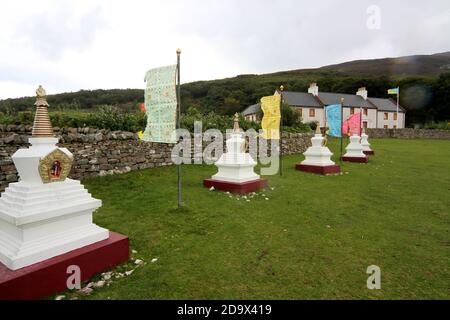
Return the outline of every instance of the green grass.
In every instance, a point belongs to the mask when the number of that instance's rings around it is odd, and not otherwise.
[[[414,140],[373,140],[372,144],[377,156],[370,158],[370,164],[343,164],[343,176],[322,177],[294,171],[294,164],[304,159],[301,155],[284,157],[284,177],[268,176],[270,188],[248,202],[220,192],[212,192],[202,187],[202,180],[211,176],[216,171],[214,166],[183,166],[183,210],[176,209],[177,194],[175,167],[138,171],[123,175],[90,179],[83,181],[93,196],[103,200],[103,206],[95,215],[95,222],[102,226],[130,236],[131,248],[139,251],[132,258],[143,258],[148,263],[128,277],[114,281],[109,287],[95,290],[89,299],[450,299],[450,218],[450,141]],[[372,291],[366,288],[366,268],[371,265],[379,265],[382,271],[382,290]],[[331,150],[338,154],[338,141],[331,141]],[[149,263],[157,256],[158,262]]]

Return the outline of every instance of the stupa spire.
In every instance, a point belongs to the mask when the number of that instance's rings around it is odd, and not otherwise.
[[[233,133],[238,133],[240,132],[239,123],[239,115],[237,112],[234,117],[234,120]]]
[[[46,99],[46,91],[40,84],[36,92],[36,103],[35,101],[36,111],[35,116],[32,133],[32,137],[54,137],[53,128],[49,118],[48,109],[49,104]]]

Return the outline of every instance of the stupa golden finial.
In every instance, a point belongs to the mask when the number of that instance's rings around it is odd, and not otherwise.
[[[32,137],[54,137],[53,130],[50,120],[47,108],[49,105],[46,99],[46,91],[40,84],[36,92],[36,103],[35,101],[36,111],[35,116],[32,133]]]
[[[319,134],[321,135],[322,134],[321,129],[319,124],[317,124],[316,128],[316,132],[314,133]]]
[[[239,115],[237,112],[234,117],[234,124],[233,131],[234,133],[238,133],[240,132],[239,123]]]

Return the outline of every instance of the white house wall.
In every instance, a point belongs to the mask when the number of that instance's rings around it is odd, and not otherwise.
[[[391,112],[379,111],[378,114],[378,128],[385,128],[385,124],[387,127],[389,129],[395,128],[393,127],[397,125],[397,121],[395,120],[394,119],[396,112]],[[398,128],[405,128],[405,114],[399,112],[398,117]],[[388,115],[388,120],[384,120],[384,114],[387,113]]]

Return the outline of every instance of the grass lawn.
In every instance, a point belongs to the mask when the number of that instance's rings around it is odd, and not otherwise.
[[[177,192],[175,167],[138,171],[123,175],[89,179],[82,181],[94,197],[104,200],[103,205],[95,215],[95,222],[102,226],[129,236],[132,249],[139,251],[132,256],[148,262],[128,277],[116,280],[110,286],[95,290],[87,299],[439,299],[450,299],[450,141],[371,139],[376,154],[368,164],[343,164],[344,175],[324,177],[295,171],[294,164],[304,159],[302,155],[284,157],[284,177],[268,176],[270,187],[248,202],[242,198],[208,190],[202,187],[202,180],[211,176],[216,171],[214,166],[183,166],[183,191],[184,209],[176,209]],[[377,291],[368,290],[366,268],[374,264],[381,268],[382,289]],[[337,140],[330,142],[332,151],[338,154],[339,144]],[[149,262],[154,258],[159,258],[156,263]]]

